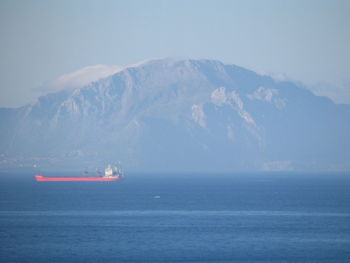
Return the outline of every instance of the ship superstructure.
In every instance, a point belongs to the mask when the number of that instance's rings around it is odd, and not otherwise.
[[[104,177],[109,178],[118,176],[116,177],[123,177],[123,169],[122,171],[121,167],[109,165],[105,168],[105,172]]]

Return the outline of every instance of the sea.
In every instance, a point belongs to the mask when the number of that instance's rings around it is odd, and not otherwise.
[[[350,173],[315,173],[309,174],[280,172],[266,173],[196,174],[127,174],[124,180],[112,182],[36,182],[32,173],[23,171],[16,173],[0,173],[0,262],[10,263],[21,262],[73,262],[78,263],[115,262],[136,263],[169,262],[180,263],[195,262],[199,263],[254,262],[350,262]],[[48,175],[68,175],[65,173],[49,173]]]

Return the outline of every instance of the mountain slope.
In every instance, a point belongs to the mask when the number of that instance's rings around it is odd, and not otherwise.
[[[350,168],[350,121],[350,106],[335,104],[327,98],[315,96],[309,91],[290,82],[276,82],[272,78],[232,65],[225,65],[219,61],[207,60],[182,60],[162,59],[147,62],[134,67],[127,68],[113,75],[72,91],[64,91],[40,97],[36,103],[17,110],[1,110],[0,115],[5,124],[0,137],[0,152],[5,156],[32,158],[44,165],[62,167],[95,166],[118,160],[122,161],[127,168],[145,171],[222,171],[245,170],[342,170]]]

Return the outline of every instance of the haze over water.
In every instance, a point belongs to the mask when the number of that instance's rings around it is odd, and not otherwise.
[[[35,182],[30,173],[14,174],[1,174],[0,193],[0,262],[7,262],[347,262],[350,257],[350,178],[348,174],[297,174],[275,173],[240,174],[161,174],[155,175],[131,174],[122,182]]]

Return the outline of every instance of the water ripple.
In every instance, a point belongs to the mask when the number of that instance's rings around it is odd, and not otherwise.
[[[58,211],[0,211],[0,216],[232,216],[230,217],[239,216],[270,216],[274,217],[278,216],[285,217],[350,217],[350,213],[341,213],[319,212],[288,211],[240,211],[228,210],[224,211],[206,210],[134,210],[112,211],[85,211],[62,210]]]

